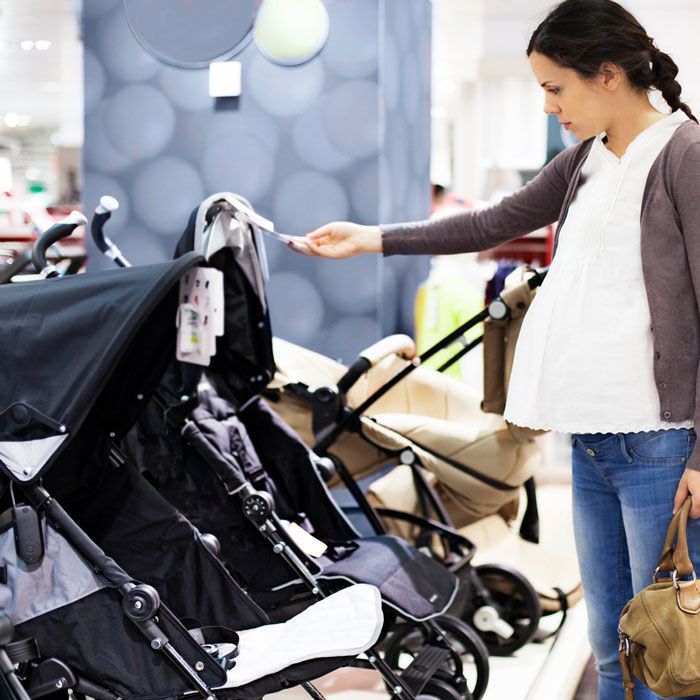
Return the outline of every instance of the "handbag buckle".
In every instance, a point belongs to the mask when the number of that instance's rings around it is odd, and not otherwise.
[[[621,633],[619,639],[618,652],[624,652],[625,657],[630,655],[630,639],[625,634]]]
[[[671,575],[673,586],[676,590],[680,590],[680,583],[678,580],[678,573],[676,569],[671,572]],[[694,583],[698,580],[694,568],[692,571],[692,583]],[[689,581],[685,583],[690,583]]]

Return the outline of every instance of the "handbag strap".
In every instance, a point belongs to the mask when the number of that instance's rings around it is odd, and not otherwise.
[[[623,648],[619,652],[619,663],[621,668],[624,691],[624,700],[634,700],[634,683],[629,662],[629,657]]]
[[[691,495],[686,500],[673,517],[668,528],[657,570],[669,573],[676,571],[681,575],[688,575],[693,573],[694,569],[689,556],[687,540],[687,523],[691,506]],[[674,540],[677,534],[677,542],[674,548]]]

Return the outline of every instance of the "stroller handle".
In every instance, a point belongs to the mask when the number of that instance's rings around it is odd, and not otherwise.
[[[336,385],[339,392],[344,395],[358,380],[365,372],[385,358],[393,354],[399,355],[407,359],[413,359],[416,353],[415,343],[409,336],[401,334],[395,334],[382,339],[360,352],[358,357],[339,380]]]
[[[37,240],[34,245],[32,251],[32,261],[36,270],[44,277],[54,277],[60,275],[55,266],[48,263],[46,257],[47,250],[58,241],[71,235],[78,226],[87,224],[87,219],[83,214],[77,211],[72,211],[67,217],[48,228]]]
[[[111,217],[112,213],[118,209],[119,203],[117,199],[110,196],[106,195],[100,198],[100,202],[94,211],[90,226],[92,238],[99,250],[114,261],[119,267],[131,267],[131,265],[114,243],[104,232],[104,226]]]

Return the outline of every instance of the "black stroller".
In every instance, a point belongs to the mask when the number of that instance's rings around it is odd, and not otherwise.
[[[255,697],[303,682],[312,698],[322,697],[307,681],[343,665],[374,643],[383,625],[378,592],[370,586],[353,587],[349,598],[322,601],[324,608],[311,608],[317,630],[329,624],[342,626],[356,615],[347,646],[319,635],[300,657],[297,650],[268,664],[286,629],[273,625],[209,551],[196,530],[123,461],[113,441],[126,432],[160,380],[167,361],[161,349],[174,347],[178,280],[202,260],[194,253],[167,264],[2,287],[0,291],[0,311],[4,320],[0,376],[4,389],[0,405],[0,690],[1,697],[22,700],[72,691],[74,697],[98,700],[174,700],[186,697],[226,700]],[[298,616],[286,631],[299,644],[299,629],[310,621]],[[70,232],[78,221],[51,229],[46,239]],[[39,261],[47,277],[54,274],[38,249]]]
[[[161,406],[151,405],[136,434],[131,435],[129,450],[163,494],[201,529],[217,536],[221,558],[256,600],[276,618],[284,619],[293,610],[308,605],[310,601],[355,581],[374,582],[382,592],[386,617],[403,620],[389,629],[385,663],[379,654],[371,650],[368,662],[380,670],[391,693],[405,698],[421,694],[437,698],[482,697],[489,676],[486,650],[477,635],[461,621],[443,614],[454,602],[459,582],[444,567],[400,540],[382,535],[361,539],[331,499],[319,472],[328,467],[328,460],[314,461],[308,450],[257,396],[270,378],[272,362],[268,314],[261,304],[255,247],[225,245],[210,255],[210,264],[224,272],[226,330],[206,375],[212,385],[223,381],[224,399],[213,386],[198,391],[201,375],[176,365],[158,393]],[[197,246],[197,218],[232,219],[225,196],[215,196],[194,212],[177,252]],[[123,260],[101,229],[109,215],[103,209],[93,219],[93,233],[101,250],[111,250],[110,257]],[[475,659],[470,689],[462,676],[462,663],[446,639],[460,652]],[[313,557],[297,537],[302,530],[324,551]],[[388,667],[398,668],[401,654],[403,665],[414,660],[399,678]],[[183,435],[191,447],[182,449],[180,429]],[[261,548],[261,534],[272,544]],[[239,260],[241,252],[252,257]]]

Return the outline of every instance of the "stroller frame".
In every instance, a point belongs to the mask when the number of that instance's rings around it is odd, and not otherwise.
[[[347,406],[347,392],[375,364],[362,354],[356,359],[334,386],[322,386],[312,389],[301,383],[286,384],[284,390],[310,406],[312,413],[312,429],[316,441],[312,448],[313,452],[332,460],[336,473],[374,529],[387,531],[380,518],[404,522],[420,529],[416,546],[425,546],[453,572],[467,579],[481,606],[492,610],[497,608],[492,595],[470,568],[463,569],[465,562],[463,552],[475,548],[472,543],[451,526],[451,519],[438,493],[426,477],[417,455],[409,448],[394,451],[381,447],[383,452],[410,467],[421,515],[371,505],[352,474],[340,458],[328,452],[339,438],[347,431],[361,433],[360,420],[369,408],[424,363],[442,350],[456,344],[463,346],[437,369],[442,372],[484,341],[483,335],[469,342],[464,339],[465,333],[485,320],[503,321],[511,317],[514,291],[504,290],[500,296],[490,302],[487,307],[452,331],[419,355],[408,359],[409,363],[352,409]],[[519,536],[536,544],[539,538],[539,521],[534,478],[530,477],[523,485],[527,499]],[[407,348],[405,336],[391,336],[380,341],[366,352],[383,357],[393,353],[401,355]],[[517,492],[519,487],[504,483],[471,469],[463,464],[456,464],[460,470],[498,490]],[[518,571],[501,567],[511,577],[519,579],[519,585],[531,599],[537,618],[541,614],[535,591]],[[491,654],[509,653],[522,645],[500,644],[496,635],[487,631],[487,645]],[[530,291],[541,285],[547,273],[546,269],[534,273],[519,289],[525,285]],[[567,601],[560,596],[563,614],[561,625],[566,620]],[[441,553],[433,544],[433,536],[440,533]],[[273,403],[278,394],[274,391],[266,394]],[[523,637],[523,643],[536,633],[535,625],[530,634]],[[448,456],[440,455],[441,460],[450,463]],[[421,449],[431,452],[426,446],[420,445]]]
[[[271,547],[274,553],[280,556],[315,598],[324,598],[328,593],[309,568],[302,553],[288,535],[275,510],[274,498],[267,492],[256,489],[244,476],[244,471],[234,455],[220,453],[212,444],[203,450],[202,440],[191,440],[199,430],[191,418],[177,419],[183,414],[179,409],[191,402],[192,396],[166,396],[162,385],[153,396],[163,412],[167,422],[182,433],[182,437],[196,448],[222,485],[227,495],[240,500],[242,512]],[[443,631],[431,621],[421,623],[428,630],[429,642],[407,670],[399,675],[384,660],[376,648],[370,648],[365,653],[367,662],[357,659],[353,665],[375,669],[381,674],[391,696],[413,700],[424,689],[430,690],[431,683],[443,684],[448,683],[463,697],[471,697],[466,680],[461,673],[462,663],[460,657],[450,645]],[[104,233],[103,228],[113,210],[114,202],[105,197],[95,212],[91,227],[93,237],[98,247],[120,267],[127,267],[131,264]],[[450,676],[438,670],[448,658],[458,672]],[[226,466],[217,457],[226,459]],[[487,677],[481,679],[485,688]],[[377,532],[386,533],[381,527]]]

